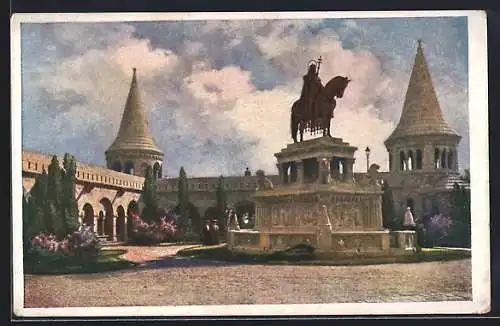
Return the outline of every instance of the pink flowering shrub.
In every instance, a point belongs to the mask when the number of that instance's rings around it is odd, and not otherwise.
[[[25,254],[25,262],[28,269],[35,264],[69,264],[73,261],[86,262],[97,259],[100,250],[100,246],[97,237],[90,227],[86,226],[80,226],[78,230],[67,236],[62,239],[57,239],[55,235],[42,232],[33,236],[27,247]]]
[[[175,223],[175,218],[171,216],[166,215],[159,219],[159,221],[147,222],[142,219],[137,213],[133,213],[131,217],[133,225],[132,229],[132,233],[130,237],[133,242],[143,244],[151,244],[164,242],[172,240],[178,229]]]
[[[64,240],[58,241],[55,236],[56,235],[50,234],[46,234],[42,232],[42,233],[34,236],[31,240],[31,247],[43,251],[55,253],[58,252],[70,252],[70,240],[68,236],[63,239]]]

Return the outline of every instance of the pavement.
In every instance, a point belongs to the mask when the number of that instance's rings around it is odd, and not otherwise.
[[[61,275],[25,275],[25,307],[83,307],[106,306],[142,306],[240,304],[283,304],[369,302],[410,302],[472,300],[471,259],[466,259],[450,261],[356,266],[327,266],[244,264],[240,263],[175,257],[175,252],[193,245],[171,245],[153,247],[113,246],[112,250],[120,248],[128,251],[122,258],[138,263],[136,267],[118,271],[104,273]]]

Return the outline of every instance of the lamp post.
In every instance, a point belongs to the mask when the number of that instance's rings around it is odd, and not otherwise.
[[[365,151],[366,157],[366,168],[368,172],[369,169],[369,159],[370,153],[371,151],[369,147],[366,147]]]

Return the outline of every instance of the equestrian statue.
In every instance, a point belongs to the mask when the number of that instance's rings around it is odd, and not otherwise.
[[[322,61],[321,57],[317,60],[311,60],[308,65],[308,73],[302,77],[304,82],[300,98],[293,103],[291,110],[291,132],[294,143],[297,143],[297,133],[300,132],[300,141],[303,141],[303,135],[304,131],[309,131],[312,136],[321,133],[325,136],[331,137],[330,130],[331,121],[336,104],[335,97],[342,98],[345,90],[348,84],[351,80],[347,77],[337,76],[333,78],[323,86],[319,77],[319,69]]]

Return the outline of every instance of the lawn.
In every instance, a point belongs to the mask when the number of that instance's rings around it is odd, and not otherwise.
[[[414,255],[394,257],[381,257],[360,259],[358,258],[351,258],[325,261],[315,260],[313,254],[306,254],[302,252],[301,255],[290,255],[285,252],[268,253],[262,254],[240,253],[234,253],[228,250],[226,244],[211,246],[197,246],[178,251],[176,256],[204,259],[224,260],[248,263],[292,264],[331,265],[361,265],[391,263],[411,263],[433,261],[441,261],[463,259],[471,257],[470,251],[464,250],[458,250],[447,248],[423,248],[422,251]]]
[[[25,274],[67,274],[90,273],[113,271],[135,266],[137,264],[118,258],[127,252],[125,250],[109,249],[105,249],[100,251],[99,255],[95,261],[84,262],[74,259],[62,259],[57,261],[41,258],[35,263],[24,263]]]

